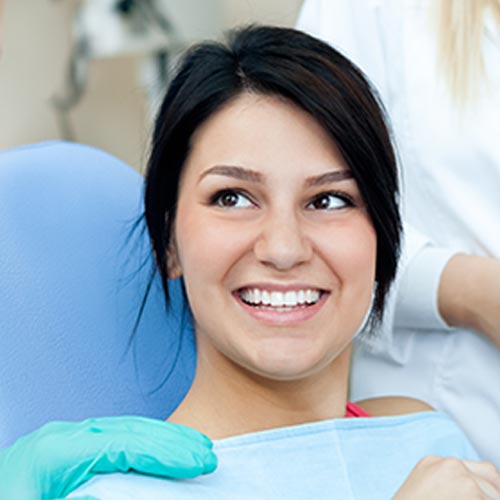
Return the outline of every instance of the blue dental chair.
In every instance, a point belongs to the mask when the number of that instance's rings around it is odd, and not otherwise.
[[[0,448],[11,444],[20,436],[30,432],[50,420],[79,420],[90,417],[121,415],[138,415],[164,419],[178,404],[191,384],[195,363],[193,335],[183,310],[179,283],[172,284],[173,310],[167,314],[159,280],[153,282],[136,335],[132,339],[132,331],[147,287],[152,265],[147,233],[134,225],[141,213],[142,179],[138,173],[114,157],[88,146],[58,142],[49,142],[0,152]]]

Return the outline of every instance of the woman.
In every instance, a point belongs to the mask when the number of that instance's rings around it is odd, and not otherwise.
[[[216,473],[191,481],[165,481],[133,475],[112,475],[94,479],[74,493],[110,498],[392,498],[419,498],[421,485],[434,484],[435,470],[461,470],[452,480],[441,473],[438,478],[455,498],[500,498],[499,475],[480,464],[467,465],[460,460],[426,459],[397,494],[398,488],[425,455],[474,459],[476,454],[453,422],[419,401],[395,398],[364,402],[364,408],[346,402],[351,341],[368,319],[373,324],[381,319],[387,293],[396,271],[399,247],[400,220],[397,203],[397,169],[390,138],[380,107],[363,75],[344,57],[324,43],[295,30],[261,27],[235,32],[227,45],[206,43],[188,52],[168,91],[157,120],[146,182],[145,217],[168,305],[168,279],[182,276],[196,334],[198,361],[193,387],[168,421],[197,428],[215,441],[220,466]],[[463,485],[475,485],[474,494]]]
[[[498,110],[500,106],[500,0],[373,1],[305,0],[298,22],[299,27],[337,47],[360,66],[379,89],[395,129],[402,160],[403,202],[405,220],[424,235],[408,243],[408,264],[402,267],[391,314],[387,315],[382,334],[359,345],[353,365],[352,392],[354,399],[394,394],[422,399],[451,415],[464,429],[481,455],[500,466],[500,394],[496,386],[500,376],[500,264],[499,197],[500,159]]]

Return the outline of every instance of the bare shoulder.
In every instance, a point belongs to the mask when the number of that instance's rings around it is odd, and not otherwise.
[[[435,409],[426,403],[420,400],[406,397],[395,397],[384,397],[372,398],[356,402],[356,404],[373,416],[392,416],[408,414],[429,411],[434,411]]]

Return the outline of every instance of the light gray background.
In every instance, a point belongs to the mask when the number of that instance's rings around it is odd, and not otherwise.
[[[73,13],[79,4],[78,0],[5,0],[2,31],[2,56],[0,60],[0,149],[27,143],[60,138],[56,117],[49,103],[50,98],[61,88],[71,43],[71,25]],[[150,130],[147,105],[139,74],[141,63],[138,56],[93,60],[90,67],[90,79],[87,91],[83,99],[70,115],[79,142],[95,145],[116,155],[140,170],[143,166],[146,155]],[[246,22],[255,21],[293,26],[301,4],[301,0],[199,0],[203,2],[220,1],[222,14],[222,27],[227,28]]]

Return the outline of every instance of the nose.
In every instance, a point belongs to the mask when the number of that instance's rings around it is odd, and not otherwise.
[[[270,214],[263,223],[262,229],[254,244],[254,254],[259,261],[267,266],[271,266],[280,271],[286,271],[311,259],[312,253],[312,246],[310,241],[305,234],[303,226],[301,222],[295,214],[287,214],[282,212],[278,214]]]

